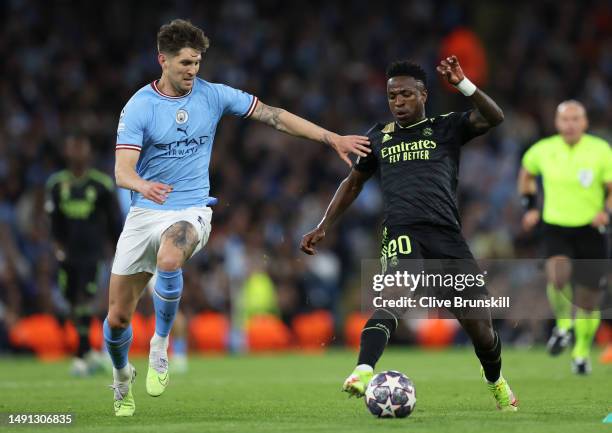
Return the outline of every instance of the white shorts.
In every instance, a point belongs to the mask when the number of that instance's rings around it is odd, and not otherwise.
[[[212,209],[208,207],[195,207],[178,210],[156,210],[136,207],[132,207],[129,212],[122,232],[118,241],[111,273],[119,275],[129,275],[141,272],[155,273],[156,269],[157,255],[160,245],[162,234],[172,225],[181,221],[186,221],[192,224],[196,229],[199,241],[192,255],[196,253],[207,243],[211,230]]]

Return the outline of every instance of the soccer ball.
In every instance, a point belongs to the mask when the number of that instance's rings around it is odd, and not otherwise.
[[[403,418],[408,416],[413,412],[416,402],[416,391],[413,383],[408,377],[398,371],[388,370],[375,375],[369,383],[365,392],[365,403],[369,411],[375,416],[383,418]]]

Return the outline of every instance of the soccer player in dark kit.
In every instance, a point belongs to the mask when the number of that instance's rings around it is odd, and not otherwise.
[[[121,229],[121,215],[115,195],[115,188],[113,180],[105,174],[91,167],[93,157],[92,146],[88,137],[80,134],[72,134],[67,137],[64,144],[64,152],[67,168],[52,175],[47,182],[47,192],[46,209],[50,215],[51,232],[56,249],[56,256],[59,263],[58,284],[70,307],[69,318],[73,321],[79,336],[79,342],[71,370],[72,374],[78,376],[86,376],[100,367],[102,355],[92,350],[89,340],[89,333],[92,320],[96,312],[94,306],[98,290],[98,278],[105,253],[105,245],[108,241],[117,242]]]
[[[425,102],[428,94],[426,72],[418,65],[408,61],[393,62],[387,69],[387,95],[394,122],[376,125],[367,133],[373,148],[370,154],[357,160],[347,178],[341,183],[318,226],[303,237],[301,248],[306,254],[316,254],[315,245],[325,237],[326,232],[358,196],[364,184],[374,173],[378,173],[383,195],[385,220],[383,230],[382,262],[384,273],[385,263],[397,263],[397,259],[439,259],[472,262],[474,270],[478,267],[461,233],[456,196],[459,161],[461,146],[473,138],[483,134],[503,121],[503,112],[492,99],[465,77],[455,55],[440,61],[437,72],[472,101],[474,108],[463,113],[450,113],[430,118],[425,115]],[[486,382],[496,401],[498,409],[505,411],[517,411],[518,402],[501,373],[501,342],[493,328],[490,313],[487,309],[478,317],[468,317],[463,310],[449,309],[457,318],[471,339]],[[377,308],[362,330],[359,358],[356,368],[343,384],[343,390],[352,395],[362,396],[373,375],[373,370],[398,322],[406,310],[395,308]]]

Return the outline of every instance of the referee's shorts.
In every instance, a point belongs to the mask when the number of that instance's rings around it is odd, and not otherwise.
[[[566,256],[573,260],[573,280],[577,283],[593,289],[603,288],[607,269],[607,256],[606,234],[601,232],[596,228],[590,225],[575,227],[566,227],[543,223],[543,241],[546,258],[559,255]]]

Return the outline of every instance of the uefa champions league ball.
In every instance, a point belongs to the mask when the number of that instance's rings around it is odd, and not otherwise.
[[[413,383],[408,377],[398,371],[388,370],[375,375],[369,383],[365,392],[365,403],[369,411],[375,416],[382,418],[403,418],[408,416],[413,412],[416,402],[416,391]]]

